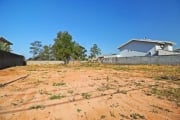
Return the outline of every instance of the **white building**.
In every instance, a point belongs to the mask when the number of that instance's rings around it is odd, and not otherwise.
[[[123,57],[140,56],[151,56],[164,55],[177,54],[173,52],[173,47],[174,43],[172,42],[167,41],[163,41],[147,39],[132,39],[126,43],[122,45],[118,48],[120,51],[120,56]]]

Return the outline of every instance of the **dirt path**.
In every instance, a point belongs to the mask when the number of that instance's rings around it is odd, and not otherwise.
[[[169,86],[179,88],[179,84],[168,84],[168,82],[161,81],[157,81],[140,71],[135,70],[131,71],[113,69],[110,67],[98,67],[64,66],[59,66],[52,65],[48,66],[31,66],[17,67],[1,70],[0,71],[0,84],[7,80],[13,80],[24,75],[29,75],[23,79],[19,80],[0,88],[0,119],[3,120],[9,119],[14,120],[42,120],[46,119],[53,120],[103,120],[101,119],[110,120],[130,120],[134,119],[161,120],[179,120],[180,116],[180,109],[177,103],[158,96],[151,93],[152,88],[168,88]]]

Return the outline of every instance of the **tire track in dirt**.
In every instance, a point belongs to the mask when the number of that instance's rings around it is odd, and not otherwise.
[[[53,106],[65,104],[73,102],[81,101],[88,100],[86,99],[85,99],[81,97],[80,97],[81,93],[79,94],[75,97],[79,97],[79,98],[74,100],[75,101],[69,101],[69,100],[61,102],[49,104],[48,104],[42,106],[48,107],[52,107]],[[95,96],[90,97],[89,99],[99,98],[100,97],[112,95],[118,94],[122,94],[124,93],[120,93],[116,91],[114,92],[103,94],[102,94]],[[0,114],[5,114],[18,112],[30,110],[29,108],[23,108],[25,109],[20,109],[14,110],[4,111],[0,112]],[[49,99],[44,100],[36,101],[32,102],[34,103],[41,102],[47,101],[46,100],[49,101]],[[133,90],[129,90],[129,91],[140,90],[138,89],[131,89]],[[96,92],[98,91],[91,91],[88,93]],[[71,97],[73,96],[68,96]],[[142,87],[141,89],[143,89]]]

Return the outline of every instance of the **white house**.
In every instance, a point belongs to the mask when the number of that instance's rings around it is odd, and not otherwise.
[[[132,39],[126,43],[122,45],[118,48],[120,51],[120,56],[123,57],[140,56],[152,56],[161,55],[165,55],[176,54],[173,51],[173,47],[174,43],[172,42],[167,41],[163,41],[147,39]]]

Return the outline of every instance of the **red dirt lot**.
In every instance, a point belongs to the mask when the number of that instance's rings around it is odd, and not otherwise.
[[[14,67],[0,70],[0,120],[46,120],[44,119],[53,120],[132,120],[136,119],[141,120],[180,120],[180,114],[180,66],[150,66],[144,65],[134,66],[130,66],[90,64],[78,64],[74,65],[31,65],[20,67]]]

